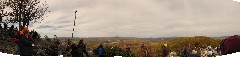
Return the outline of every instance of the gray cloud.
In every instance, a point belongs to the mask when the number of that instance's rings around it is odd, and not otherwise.
[[[239,9],[240,11],[240,3],[234,2],[231,0],[137,0],[139,1],[133,0],[70,0],[72,1],[66,0],[46,0],[49,4],[51,13],[48,13],[49,17],[46,17],[43,23],[39,24],[32,24],[35,25],[30,28],[34,29],[40,32],[44,35],[54,35],[54,34],[62,36],[71,36],[72,28],[75,28],[76,31],[73,33],[76,33],[78,37],[111,36],[139,37],[150,37],[173,36],[193,36],[197,35],[216,36],[223,36],[227,35],[240,34],[239,26],[240,16],[237,16],[240,14]],[[77,15],[76,23],[77,26],[73,27],[74,13],[75,10],[78,10]],[[38,28],[45,25],[53,26],[54,27],[43,29]],[[57,30],[50,29],[55,27]],[[62,26],[61,29],[57,27]],[[47,30],[49,32],[43,32]],[[60,30],[63,33],[59,33]]]
[[[37,27],[37,29],[43,29],[50,28],[56,30],[59,28],[65,28],[62,26],[52,26],[48,25],[45,25]]]

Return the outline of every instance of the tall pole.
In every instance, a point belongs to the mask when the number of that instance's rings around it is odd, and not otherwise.
[[[74,25],[75,28],[75,23],[77,10],[76,9],[75,14]],[[73,37],[73,32],[72,34],[72,39]],[[73,31],[74,33],[74,29],[73,27]]]

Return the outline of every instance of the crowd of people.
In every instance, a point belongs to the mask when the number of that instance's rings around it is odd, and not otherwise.
[[[191,48],[185,47],[183,49],[180,53],[181,54],[177,54],[177,52],[173,51],[172,51],[166,54],[169,54],[167,56],[174,57],[214,57],[222,55],[221,54],[220,50],[221,52],[220,47],[212,48],[214,47],[209,46],[207,47],[195,47]],[[167,55],[163,55],[163,57],[167,57],[165,56]]]
[[[17,52],[9,52],[11,51],[18,50],[15,48],[8,48],[11,47],[17,47],[16,44],[10,42],[11,37],[12,38],[14,38],[19,37],[15,35],[19,33],[15,32],[18,31],[16,28],[15,29],[13,25],[10,27],[9,28],[5,22],[2,27],[2,24],[0,24],[0,51],[8,53],[17,54]]]
[[[240,52],[240,47],[239,49],[240,43],[239,45],[240,37],[240,36],[236,35],[232,36],[231,36],[222,40],[219,46],[215,47],[210,46],[212,45],[207,46],[205,45],[197,47],[191,46],[192,45],[188,46],[182,46],[185,48],[181,49],[183,50],[179,52],[173,51],[169,51],[167,45],[168,44],[164,44],[162,47],[162,51],[161,56],[164,57],[213,57],[225,55],[234,53],[239,52]],[[149,56],[145,56],[147,54],[148,53],[144,52],[142,53],[147,53],[143,55],[144,57],[148,57]]]
[[[214,57],[222,55],[221,52],[220,46],[215,48],[214,48],[210,46],[205,47],[207,46],[204,47],[184,47],[183,46],[182,51],[178,52],[174,51],[170,51],[167,45],[168,44],[165,44],[161,46],[161,55],[158,56],[163,57]],[[143,57],[151,57],[149,53],[148,48],[145,48],[143,43],[141,47],[142,49],[142,53],[144,54]]]
[[[82,39],[77,43],[79,44],[72,43],[70,39],[67,40],[65,45],[64,46],[62,42],[61,44],[60,41],[56,39],[51,39],[48,41],[45,39],[46,42],[41,42],[39,39],[40,44],[36,42],[36,38],[33,39],[34,33],[33,34],[29,31],[27,26],[22,27],[20,30],[21,31],[15,30],[11,30],[10,31],[11,27],[9,28],[8,29],[6,24],[2,30],[2,26],[0,26],[1,36],[1,43],[0,47],[1,47],[0,51],[6,53],[18,54],[22,56],[60,56],[58,55],[62,54],[66,57],[90,57],[89,52],[86,48],[86,46],[83,41],[83,39]],[[99,57],[105,57],[106,53],[103,45],[101,44],[96,48],[94,52],[96,56],[97,54],[98,56]],[[127,46],[126,48],[128,52],[130,50]],[[12,44],[7,44],[10,43]],[[9,31],[11,32],[8,32]],[[13,34],[10,34],[11,33]]]
[[[62,54],[66,57],[92,57],[93,54],[97,55],[97,57],[109,57],[106,55],[111,54],[110,56],[120,55],[121,56],[122,54],[117,52],[117,51],[121,51],[125,52],[127,56],[132,56],[130,47],[126,45],[125,44],[123,50],[120,49],[122,48],[117,48],[113,47],[107,48],[102,44],[99,45],[94,51],[89,53],[89,49],[88,51],[86,45],[83,40],[84,39],[79,40],[78,44],[72,43],[70,39],[67,40],[65,44],[61,43],[59,40],[55,39],[50,39],[49,42],[41,42],[43,43],[41,44],[37,44],[36,41],[36,36],[34,40],[33,38],[34,33],[30,33],[27,26],[24,27],[19,30],[21,31],[19,31],[15,28],[14,30],[14,26],[12,26],[8,28],[6,24],[5,24],[3,29],[1,25],[0,26],[0,31],[1,35],[0,40],[0,51],[3,52],[9,53],[18,54],[22,56],[58,56],[61,54]],[[224,54],[224,55],[235,52],[239,52],[238,51],[238,48],[235,48],[237,51],[230,51],[232,50],[227,47],[223,47],[229,45],[228,42],[223,42],[225,41],[229,41],[226,39],[230,39],[231,37],[230,38],[224,39],[221,44],[217,47],[208,46],[194,47],[190,47],[184,46],[180,52],[172,51],[173,50],[170,51],[167,44],[162,45],[160,49],[161,49],[161,55],[158,56],[163,57],[216,57],[216,56]],[[151,57],[150,54],[149,49],[144,46],[146,45],[142,44],[141,46],[141,50],[143,54],[142,56],[145,57]],[[237,39],[240,37],[238,35],[231,38]],[[7,42],[11,42],[11,44],[6,44]],[[8,52],[10,51],[14,51],[15,49],[15,52]],[[114,51],[106,51],[109,50],[109,49]],[[13,48],[8,48],[8,47],[12,47]],[[119,49],[121,50],[116,50]],[[113,53],[108,53],[111,52]]]

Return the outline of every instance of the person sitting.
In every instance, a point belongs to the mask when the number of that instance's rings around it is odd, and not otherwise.
[[[191,55],[190,53],[190,57],[199,57],[201,56],[197,54],[198,52],[194,49],[193,48]]]
[[[208,57],[212,57],[212,53],[213,53],[211,49],[208,49]]]

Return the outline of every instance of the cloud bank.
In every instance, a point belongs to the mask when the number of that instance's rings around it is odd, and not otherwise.
[[[240,28],[239,23],[240,19],[240,3],[234,2],[231,0],[70,0],[46,0],[49,5],[51,11],[41,24],[36,23],[31,26],[30,29],[33,29],[39,32],[42,36],[49,35],[49,37],[53,37],[53,35],[57,35],[59,37],[71,37],[71,33],[73,33],[72,28],[75,28],[75,37],[111,37],[115,36],[130,37],[160,37],[183,36],[194,36],[198,35],[213,36],[226,36],[231,35],[240,34]],[[74,14],[75,9],[77,12],[76,27],[73,26]]]

